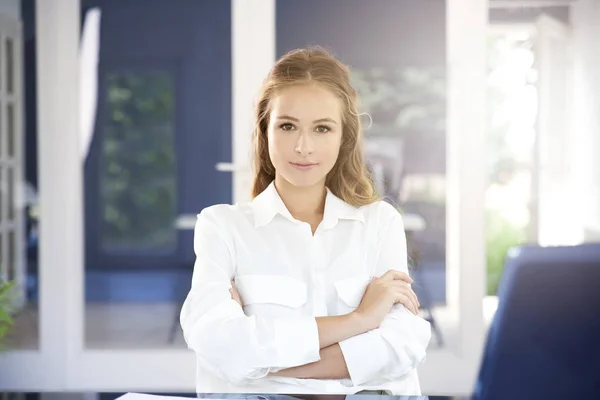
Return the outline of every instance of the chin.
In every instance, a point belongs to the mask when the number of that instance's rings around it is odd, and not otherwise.
[[[310,187],[325,183],[326,175],[319,174],[303,173],[298,173],[295,171],[290,172],[282,176],[287,182],[293,186],[298,187]]]

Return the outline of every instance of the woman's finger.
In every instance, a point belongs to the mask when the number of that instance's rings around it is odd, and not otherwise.
[[[407,288],[409,289],[405,289],[405,293],[409,299],[415,312],[414,312],[416,316],[419,312],[419,306],[418,301],[414,292],[411,288]]]
[[[409,296],[410,296],[415,308],[417,315],[419,312],[419,304],[418,299],[416,295],[412,289],[409,292]]]
[[[410,283],[414,282],[413,281],[413,279],[407,274],[403,272],[396,270],[390,270],[383,274],[381,278],[381,279],[388,280],[401,280]]]
[[[408,285],[407,292],[407,293],[418,309],[420,305],[418,298],[416,294],[412,289],[411,285]]]
[[[418,314],[418,310],[416,309],[414,304],[409,295],[404,291],[401,291],[397,293],[397,303],[403,304],[409,311],[416,315]]]
[[[408,287],[403,288],[403,291],[412,303],[414,309],[418,312],[419,307],[418,302],[416,295],[410,286],[409,284]]]
[[[391,281],[387,282],[387,284],[394,288],[399,290],[402,289],[407,289],[411,290],[411,284],[405,281],[401,280],[393,280],[395,281]]]
[[[420,307],[420,303],[416,294],[412,289],[412,285],[410,283],[403,281],[399,281],[395,280],[388,283],[390,285],[396,289],[397,290],[401,290],[406,291],[406,292],[411,298],[413,300],[417,307]]]
[[[420,308],[420,302],[417,295],[411,287],[411,292],[413,296],[417,306],[418,307]]]

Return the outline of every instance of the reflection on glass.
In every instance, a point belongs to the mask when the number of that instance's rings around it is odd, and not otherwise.
[[[365,156],[379,192],[388,201],[399,209],[404,218],[415,290],[420,300],[423,316],[431,322],[433,330],[432,348],[446,346],[452,330],[456,330],[456,318],[445,310],[446,268],[446,192],[445,188],[446,170],[446,128],[445,124],[446,108],[444,67],[432,67],[426,68],[399,67],[389,68],[352,69],[352,81],[360,96],[361,110],[370,117],[365,122]]]
[[[172,78],[168,73],[118,73],[107,76],[107,119],[102,134],[101,191],[101,241],[103,249],[108,252],[139,251],[149,250],[158,251],[168,251],[173,249],[176,243],[176,232],[173,227],[176,210],[176,169],[174,145],[174,90]]]

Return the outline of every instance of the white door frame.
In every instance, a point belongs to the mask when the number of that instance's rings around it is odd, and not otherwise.
[[[78,50],[80,5],[78,0],[37,0],[40,204],[43,217],[40,234],[40,312],[41,335],[39,352],[17,351],[0,357],[0,388],[28,390],[77,391],[166,390],[195,391],[195,357],[189,350],[89,350],[84,348],[83,190],[79,124]],[[447,281],[448,304],[459,316],[459,342],[456,347],[429,351],[427,362],[419,369],[424,393],[470,393],[477,373],[484,336],[482,304],[485,289],[484,220],[484,148],[485,116],[487,0],[447,0],[448,117],[447,212]],[[252,106],[262,80],[275,59],[275,0],[232,0],[233,120],[233,179],[235,201],[249,199],[251,173],[249,165]]]

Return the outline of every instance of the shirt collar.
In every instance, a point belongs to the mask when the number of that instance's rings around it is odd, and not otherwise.
[[[278,214],[295,223],[301,223],[293,217],[285,205],[278,193],[273,182],[271,182],[268,187],[253,200],[252,204],[254,212],[254,219],[255,227],[265,226],[273,220]],[[336,196],[327,188],[323,220],[321,224],[323,228],[329,229],[335,226],[340,219],[355,220],[365,222],[364,215],[361,210],[345,202]]]

